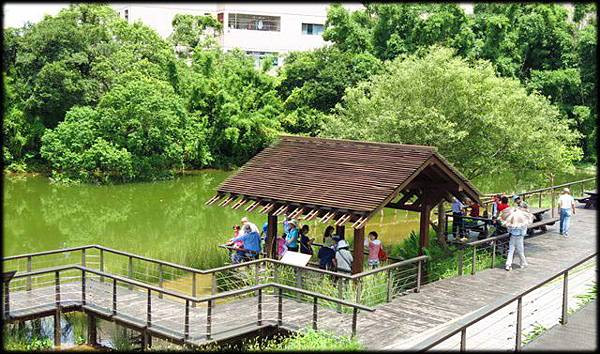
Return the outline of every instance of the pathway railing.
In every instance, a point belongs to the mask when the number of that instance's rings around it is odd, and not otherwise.
[[[561,324],[566,324],[568,320],[568,287],[569,271],[596,257],[599,253],[595,252],[590,255],[542,281],[526,290],[515,295],[511,295],[494,304],[488,305],[472,314],[460,320],[441,331],[430,336],[411,347],[410,350],[421,351],[432,349],[460,332],[460,351],[465,351],[467,342],[467,329],[474,324],[484,319],[511,304],[517,303],[515,326],[516,332],[514,350],[521,350],[522,346],[523,300],[524,296],[562,276],[563,277],[562,306],[560,321]]]
[[[117,250],[98,245],[89,245],[56,250],[4,257],[3,264],[5,269],[15,270],[19,273],[56,266],[62,266],[78,264],[87,268],[118,275],[131,279],[155,284],[162,289],[170,289],[186,295],[194,297],[200,294],[213,295],[228,291],[271,282],[317,292],[339,299],[358,301],[359,303],[373,305],[390,301],[394,297],[412,290],[418,291],[421,284],[421,271],[427,256],[413,258],[353,275],[329,271],[313,267],[293,266],[274,259],[266,258],[204,270],[198,269]],[[31,288],[33,280],[30,276],[27,280],[26,288]],[[296,291],[294,295],[301,298]]]
[[[585,185],[587,182],[596,181],[596,177],[588,178],[576,181],[566,183],[529,191],[522,192],[517,194],[524,200],[532,196],[538,195],[538,207],[541,208],[542,206],[543,194],[550,194],[550,202],[551,214],[553,218],[555,214],[556,199],[559,194],[555,192],[558,189],[580,185],[581,195],[583,195],[585,190]],[[501,193],[487,193],[489,194],[484,194],[484,198],[482,199],[482,203],[487,211],[488,204],[492,201],[492,196]],[[514,195],[508,195],[509,199]],[[575,193],[575,189],[572,192],[573,196]],[[532,201],[530,200],[529,204],[532,205]]]
[[[358,310],[373,312],[373,308],[309,291],[271,282],[203,297],[194,297],[161,288],[125,277],[78,265],[73,265],[16,274],[10,281],[3,283],[3,320],[8,321],[29,314],[52,312],[59,319],[62,311],[66,307],[90,311],[106,318],[148,331],[155,335],[181,341],[188,344],[198,344],[198,341],[211,340],[216,332],[222,333],[234,328],[255,324],[259,327],[268,320],[280,327],[284,324],[283,292],[287,291],[299,293],[312,299],[312,329],[318,329],[318,301],[332,302],[352,309],[351,336],[356,335]],[[33,277],[44,277],[53,281],[40,283],[36,282],[34,288],[27,289],[24,282]],[[217,306],[219,300],[230,299],[239,300],[248,294],[252,294],[256,301],[233,301]],[[265,297],[274,297],[277,311],[267,311]],[[55,344],[60,345],[60,326],[55,326]],[[224,309],[221,316],[215,312],[220,306]],[[180,301],[165,301],[163,297]],[[295,327],[293,321],[286,326]],[[99,281],[103,277],[107,282]],[[49,288],[55,291],[45,291]]]

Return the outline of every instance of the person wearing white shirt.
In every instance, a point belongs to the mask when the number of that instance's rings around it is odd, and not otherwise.
[[[564,237],[568,237],[568,233],[570,221],[570,217],[575,214],[575,205],[574,198],[570,195],[570,191],[568,188],[564,188],[561,195],[558,200],[558,204],[560,219],[560,235],[563,235]]]

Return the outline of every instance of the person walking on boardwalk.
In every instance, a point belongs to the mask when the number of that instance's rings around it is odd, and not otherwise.
[[[568,237],[568,232],[570,224],[570,220],[571,216],[575,214],[575,205],[574,198],[570,194],[569,188],[564,188],[561,195],[558,200],[558,204],[560,220],[559,227],[560,231],[560,235],[563,235],[564,237]]]
[[[452,214],[453,218],[452,231],[454,238],[456,239],[460,238],[459,234],[463,233],[463,220],[462,216],[464,215],[464,211],[466,207],[457,197],[453,197],[452,207]]]
[[[509,244],[509,248],[505,265],[505,270],[510,271],[512,268],[513,258],[515,251],[520,259],[521,268],[527,267],[527,263],[524,252],[524,237],[527,233],[527,226],[533,222],[534,218],[533,214],[519,208],[511,207],[503,210],[499,218],[502,224],[507,228],[510,235]]]

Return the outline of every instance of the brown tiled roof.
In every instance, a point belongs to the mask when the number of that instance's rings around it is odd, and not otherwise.
[[[262,151],[249,161],[234,175],[230,177],[218,187],[218,193],[239,196],[249,199],[286,204],[294,203],[311,208],[334,209],[341,212],[351,212],[366,215],[386,204],[394,193],[409,180],[413,179],[423,165],[434,159],[445,166],[470,189],[471,195],[480,193],[457,171],[438,155],[434,147],[426,146],[368,142],[292,136],[282,136],[279,141]]]

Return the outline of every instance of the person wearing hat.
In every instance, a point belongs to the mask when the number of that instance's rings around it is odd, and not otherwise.
[[[569,188],[564,188],[561,195],[558,200],[558,204],[560,220],[559,227],[560,231],[560,235],[563,235],[564,237],[568,237],[568,232],[570,224],[570,217],[575,214],[575,205],[574,198],[570,194]]]
[[[251,231],[258,233],[260,232],[258,228],[255,223],[250,222],[248,218],[247,217],[243,217],[241,220],[242,228],[242,234],[244,231],[244,227],[246,224],[250,225]]]
[[[349,248],[348,244],[344,239],[340,239],[337,244],[337,248],[335,258],[337,270],[341,272],[351,273],[353,258],[351,253],[348,248]]]
[[[524,201],[523,201],[519,195],[513,195],[512,200],[513,198],[513,201],[516,205],[517,208],[523,209],[526,211],[528,211],[528,204]]]
[[[286,235],[286,244],[287,248],[289,251],[298,252],[299,248],[298,242],[299,240],[299,235],[298,224],[296,220],[293,219],[289,221],[289,230],[287,234]]]

